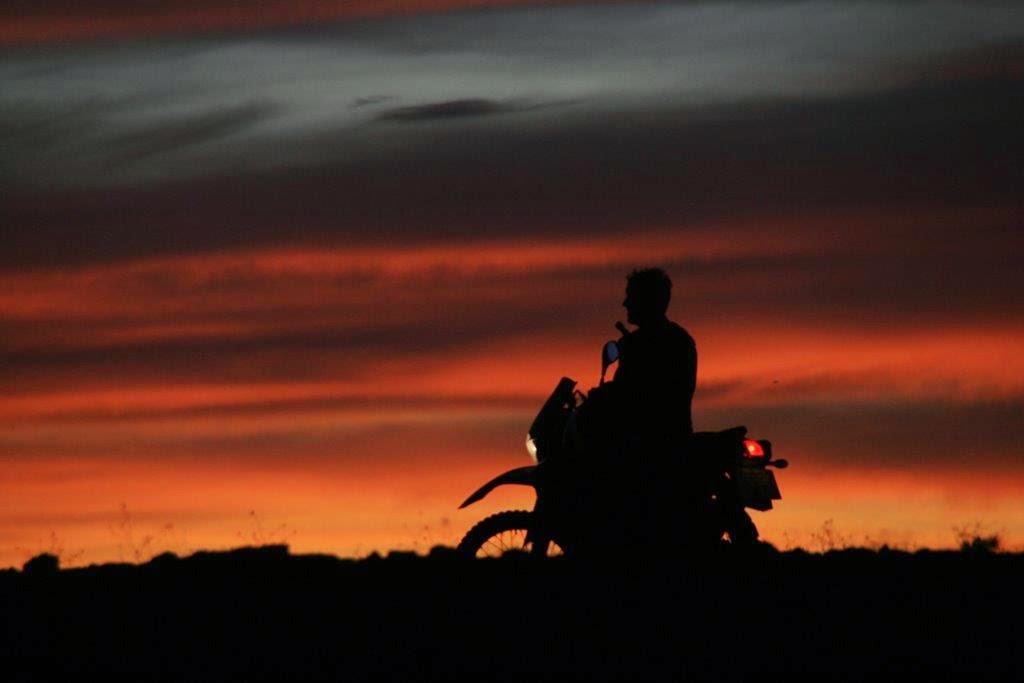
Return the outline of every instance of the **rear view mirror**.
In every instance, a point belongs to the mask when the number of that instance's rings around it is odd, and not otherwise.
[[[606,373],[609,366],[618,361],[620,355],[620,351],[616,341],[609,341],[604,346],[602,350],[602,366],[600,383],[603,384],[605,380]]]
[[[602,352],[602,365],[606,368],[618,360],[619,356],[619,348],[616,341],[609,341],[604,346]]]

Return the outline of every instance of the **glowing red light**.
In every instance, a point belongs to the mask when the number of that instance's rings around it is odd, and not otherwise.
[[[762,445],[755,440],[749,439],[744,440],[745,456],[751,458],[762,458],[766,456]]]

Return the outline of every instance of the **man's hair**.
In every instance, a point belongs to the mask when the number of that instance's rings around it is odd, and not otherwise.
[[[627,288],[631,291],[640,299],[650,303],[651,308],[663,313],[667,310],[670,301],[672,284],[671,280],[663,269],[654,267],[635,269],[627,276]]]

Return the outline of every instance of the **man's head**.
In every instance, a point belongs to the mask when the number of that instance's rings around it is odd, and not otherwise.
[[[664,319],[670,299],[672,283],[665,271],[659,268],[634,269],[627,277],[626,297],[622,304],[627,310],[628,322],[638,326]]]

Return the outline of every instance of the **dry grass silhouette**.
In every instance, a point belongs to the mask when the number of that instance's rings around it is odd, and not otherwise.
[[[987,529],[988,526],[977,521],[957,527],[952,527],[961,552],[984,553],[994,553],[1004,549],[1001,534]]]
[[[247,531],[236,532],[236,536],[248,545],[259,546],[287,546],[297,534],[297,530],[284,523],[269,527],[265,526],[263,519],[254,509],[250,509],[247,516],[249,527]]]
[[[172,523],[166,522],[154,531],[149,533],[143,533],[138,530],[134,519],[125,502],[120,502],[116,520],[108,526],[108,530],[115,539],[119,560],[138,564],[148,560],[157,555],[166,553],[187,554],[193,550],[187,541],[185,534]]]
[[[852,545],[850,537],[839,532],[835,527],[834,520],[830,518],[824,522],[819,530],[811,533],[811,550],[816,550],[823,553],[831,551],[844,549],[852,547]]]
[[[107,526],[115,540],[119,561],[141,564],[163,554],[186,556],[198,550],[189,544],[183,530],[168,522],[154,529],[142,531],[125,502],[119,504],[116,520]],[[810,533],[806,549],[802,548],[788,531],[783,531],[778,546],[782,552],[804,550],[815,553],[857,549],[879,552],[895,551],[909,553],[929,549],[907,541],[878,540],[864,534],[858,541],[838,528],[833,518],[824,521],[818,529]],[[976,554],[1008,553],[1020,549],[1007,547],[1002,531],[978,520],[952,527],[957,549],[962,552]],[[415,522],[404,525],[411,538],[409,545],[393,549],[403,555],[429,555],[436,549],[446,550],[450,541],[450,520],[443,517],[437,525],[426,523],[422,514]],[[256,509],[250,509],[246,517],[249,528],[235,532],[235,536],[246,546],[290,546],[298,531],[286,523],[268,525]],[[65,568],[79,566],[85,553],[84,549],[69,550],[68,545],[56,530],[51,530],[46,538],[31,546],[16,546],[15,550],[23,556],[25,562],[44,556],[52,556]],[[355,556],[362,557],[364,553],[356,551]]]

